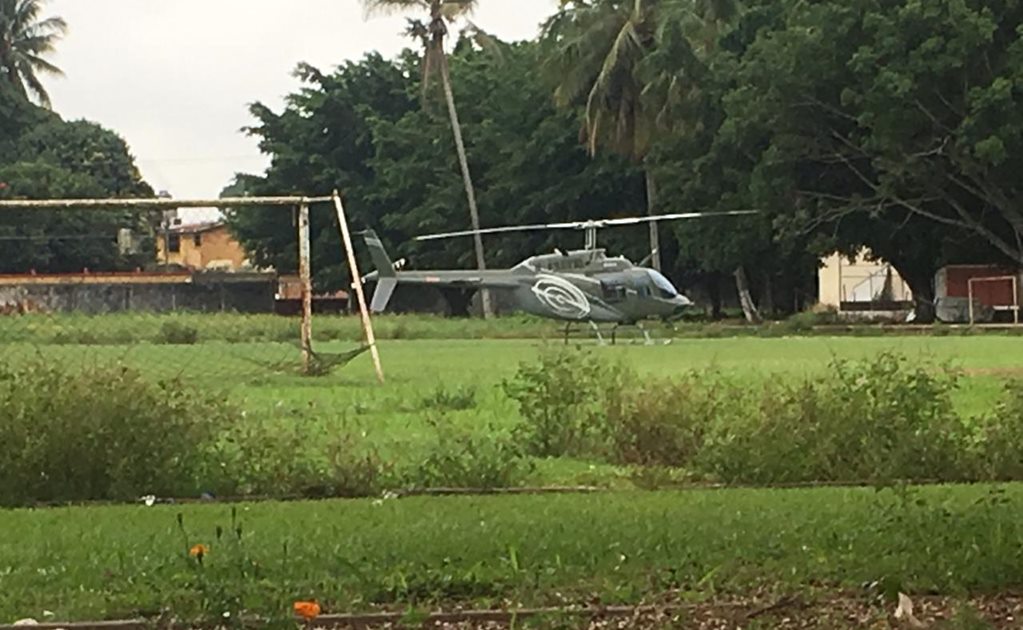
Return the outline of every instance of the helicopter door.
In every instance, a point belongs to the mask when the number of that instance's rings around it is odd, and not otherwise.
[[[608,302],[618,302],[624,300],[627,292],[626,287],[620,285],[602,281],[601,283],[603,298]]]

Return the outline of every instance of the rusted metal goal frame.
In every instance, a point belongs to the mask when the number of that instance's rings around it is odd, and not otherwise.
[[[998,310],[1009,310],[1013,311],[1014,325],[1020,325],[1019,284],[1020,280],[1018,276],[1005,275],[1007,276],[983,277],[977,277],[969,278],[967,282],[968,288],[968,298],[969,320],[971,326],[975,324],[974,289],[974,284],[978,283],[1011,282],[1013,295],[1013,304],[1010,306],[999,305],[992,307]]]
[[[301,345],[303,370],[307,374],[311,372],[313,358],[312,345],[312,292],[309,206],[316,203],[335,203],[343,241],[351,268],[353,282],[358,298],[365,339],[370,348],[378,380],[383,383],[384,377],[370,317],[367,309],[346,220],[338,191],[329,196],[313,197],[304,196],[240,197],[205,200],[182,200],[166,198],[140,199],[60,199],[38,200],[0,200],[0,209],[47,210],[135,208],[156,210],[161,209],[174,210],[184,208],[285,206],[297,209],[297,222],[299,258],[299,273],[302,291]]]

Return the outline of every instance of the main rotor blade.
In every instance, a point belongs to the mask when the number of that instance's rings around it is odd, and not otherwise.
[[[728,211],[708,213],[693,212],[687,213],[680,213],[639,217],[632,217],[616,219],[609,219],[596,222],[601,226],[609,226],[630,225],[648,222],[653,222],[702,218],[706,218],[718,216],[729,216],[759,214],[759,211],[753,210],[738,210],[736,211]]]
[[[611,219],[600,219],[570,222],[499,227],[441,233],[417,236],[412,240],[419,241],[436,240],[466,236],[530,231],[569,229],[603,228],[612,226],[631,225],[649,222],[692,219],[720,216],[728,216],[758,214],[757,210],[739,210],[733,211],[706,213],[695,212]]]
[[[489,234],[528,231],[550,230],[561,229],[578,229],[586,224],[582,222],[567,223],[537,224],[517,226],[508,226],[492,228],[486,228],[478,230],[471,230],[415,236],[413,240],[422,241],[435,240],[465,236],[471,236],[477,234]]]

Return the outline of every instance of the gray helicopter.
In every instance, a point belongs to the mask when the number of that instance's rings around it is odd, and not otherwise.
[[[501,227],[478,230],[478,234],[489,234],[541,230],[573,229],[585,232],[585,249],[533,256],[508,269],[492,270],[401,270],[391,260],[378,236],[371,229],[362,233],[376,270],[364,277],[363,282],[377,282],[370,309],[378,313],[385,310],[398,284],[435,286],[440,288],[487,289],[507,292],[518,309],[531,314],[566,322],[566,339],[573,323],[588,323],[602,343],[603,339],[598,324],[614,324],[615,330],[620,326],[636,326],[650,344],[649,333],[641,326],[644,320],[659,319],[666,322],[677,318],[693,303],[678,291],[668,279],[657,270],[636,264],[621,256],[608,256],[606,250],[597,247],[596,230],[608,227],[638,224],[653,221],[665,221],[748,214],[756,211],[735,211],[718,213],[688,213],[562,223]],[[415,240],[424,241],[476,235],[475,230],[419,236]]]

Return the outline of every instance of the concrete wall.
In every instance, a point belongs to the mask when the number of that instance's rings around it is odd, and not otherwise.
[[[140,283],[82,284],[44,284],[0,285],[0,309],[21,307],[44,312],[72,312],[90,314],[100,314],[118,312],[169,312],[176,311],[274,313],[276,282],[272,277],[265,280],[237,282],[223,281],[153,284]]]

